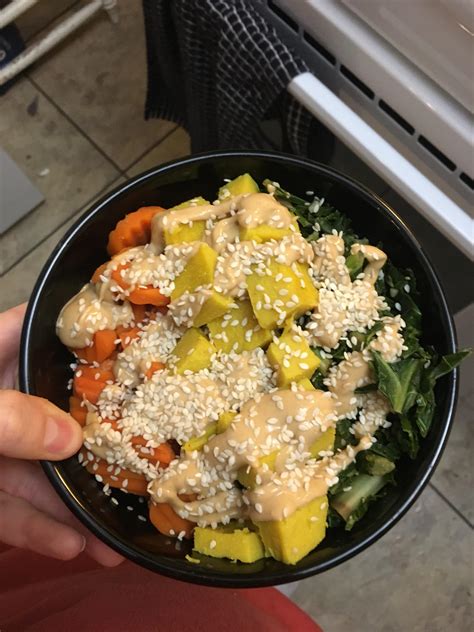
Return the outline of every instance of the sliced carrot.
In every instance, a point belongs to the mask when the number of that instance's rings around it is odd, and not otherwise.
[[[93,344],[89,346],[84,348],[78,349],[72,349],[72,350],[78,358],[85,361],[90,364],[96,361],[96,352]]]
[[[96,404],[102,391],[105,387],[107,381],[114,380],[114,374],[112,369],[113,365],[113,361],[109,359],[102,363],[99,367],[89,366],[80,366],[74,377],[73,384],[73,395],[81,399],[86,399],[93,404]]]
[[[111,278],[116,282],[118,286],[125,290],[129,288],[130,284],[125,280],[121,274],[121,272],[129,268],[131,263],[129,262],[122,264],[118,265],[116,269],[112,270],[111,274]]]
[[[149,506],[149,516],[150,520],[157,530],[164,535],[171,535],[177,536],[179,533],[184,532],[184,538],[191,539],[194,531],[195,523],[180,517],[168,503],[162,503],[156,504],[151,502]]]
[[[116,330],[110,330],[106,329],[98,331],[94,334],[94,344],[96,359],[97,362],[101,363],[108,359],[115,352],[116,348],[115,342],[117,338]]]
[[[97,283],[101,281],[101,277],[107,268],[109,262],[105,262],[98,267],[93,274],[91,278],[91,282],[93,283]]]
[[[125,248],[144,245],[150,241],[151,235],[151,223],[153,218],[156,213],[163,211],[163,208],[156,206],[142,207],[135,211],[126,215],[124,219],[120,220],[117,224],[114,230],[110,231],[107,249],[110,255],[116,254]]]
[[[169,297],[163,296],[158,288],[149,286],[147,287],[139,287],[132,291],[128,296],[128,300],[133,304],[144,305],[163,306],[167,305],[170,301]]]
[[[156,372],[165,368],[165,364],[162,363],[157,361],[154,361],[146,372],[145,375],[146,379],[150,379],[153,375]]]
[[[134,339],[138,337],[142,330],[137,327],[130,327],[126,328],[126,327],[119,326],[116,331],[117,335],[121,342],[122,348],[125,349]]]
[[[82,426],[84,426],[86,422],[87,412],[86,408],[81,406],[81,399],[72,395],[69,399],[69,412],[72,417]]]
[[[136,324],[143,322],[147,316],[148,311],[146,305],[144,305],[132,304],[132,309],[134,316],[134,320]]]
[[[116,466],[108,464],[105,460],[94,455],[92,460],[89,459],[89,453],[84,447],[81,451],[83,458],[83,464],[89,473],[100,476],[103,483],[115,488],[121,489],[139,495],[147,495],[147,488],[148,482],[144,476],[128,470],[120,468]],[[126,480],[126,486],[123,485]]]

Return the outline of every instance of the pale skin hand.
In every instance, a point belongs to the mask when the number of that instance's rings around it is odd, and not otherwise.
[[[20,336],[26,305],[22,305],[0,314],[0,542],[19,547],[62,560],[72,559],[85,550],[93,559],[106,566],[115,566],[124,559],[87,531],[72,515],[54,491],[36,460],[41,459],[59,460],[75,454],[82,444],[82,435],[80,427],[74,419],[45,399],[22,394],[14,389],[18,365],[18,353]]]

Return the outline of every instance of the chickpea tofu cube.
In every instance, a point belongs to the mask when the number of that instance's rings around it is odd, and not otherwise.
[[[265,553],[263,545],[258,533],[252,531],[245,527],[240,529],[230,525],[213,529],[209,527],[196,527],[194,531],[194,550],[204,555],[219,558],[225,558],[246,563],[252,563],[264,557]]]
[[[325,538],[328,504],[326,496],[321,496],[297,510],[287,518],[282,520],[261,522],[255,523],[258,527],[259,533],[264,545],[266,553],[275,559],[287,564],[296,564],[319,544]]]
[[[166,245],[181,243],[186,243],[201,240],[205,229],[205,221],[201,220],[188,223],[181,223],[169,230],[165,229],[164,236]]]
[[[193,292],[199,287],[205,286],[206,287],[212,286],[217,258],[217,254],[207,243],[201,243],[196,253],[188,261],[183,271],[175,280],[175,287],[171,295],[171,300],[173,301],[180,297],[185,292]]]
[[[321,452],[333,451],[334,446],[336,430],[334,426],[333,426],[324,431],[319,438],[314,441],[309,450],[311,454],[311,458],[318,458]]]
[[[191,242],[200,240],[202,238],[205,228],[205,221],[201,220],[180,224],[173,226],[173,228],[164,230],[164,236],[166,245]],[[196,206],[208,205],[210,203],[200,196],[186,201],[171,208],[168,210],[173,211]]]
[[[254,241],[258,243],[261,243],[272,240],[280,240],[287,235],[291,235],[293,231],[289,227],[285,228],[279,228],[265,224],[253,227],[240,227],[240,241]]]
[[[225,201],[227,199],[234,196],[255,193],[259,193],[259,188],[257,184],[248,173],[244,173],[228,183],[224,185],[219,189],[218,196],[219,200]]]
[[[289,330],[284,332],[277,342],[272,342],[267,349],[267,357],[270,364],[277,372],[277,383],[279,387],[284,388],[288,387],[293,382],[297,383],[306,378],[310,378],[318,367],[320,360],[313,352],[304,338],[293,331]]]
[[[256,478],[258,474],[258,468],[250,465],[239,467],[237,478],[239,483],[248,489],[253,489],[257,486],[257,482]],[[279,453],[279,451],[277,450],[269,454],[259,458],[259,466],[267,466],[268,469],[273,471],[275,467],[275,463]]]
[[[194,320],[194,326],[199,327],[208,324],[210,325],[212,321],[221,317],[226,313],[227,313],[233,301],[232,299],[214,290],[213,289],[210,297],[205,302]]]
[[[232,422],[237,414],[236,412],[232,411],[226,411],[219,416],[217,423],[217,433],[219,434],[225,432]]]
[[[270,258],[265,266],[252,266],[252,272],[247,278],[248,293],[256,319],[262,328],[267,329],[281,328],[287,320],[293,317],[297,317],[314,308],[318,302],[318,293],[311,280],[306,264],[298,263],[289,266],[277,262],[275,258]]]
[[[237,353],[244,351],[250,351],[258,347],[266,347],[272,340],[272,332],[261,328],[256,319],[249,301],[239,301],[221,317],[210,322],[208,326],[211,340],[218,350],[228,353],[233,350]]]
[[[298,387],[299,387],[304,390],[310,391],[312,390],[316,390],[309,378],[305,378],[303,379],[298,381]]]
[[[199,329],[193,327],[187,330],[177,344],[173,351],[173,355],[175,359],[172,365],[176,373],[182,374],[186,371],[197,372],[210,366],[212,357],[216,351],[214,346]]]

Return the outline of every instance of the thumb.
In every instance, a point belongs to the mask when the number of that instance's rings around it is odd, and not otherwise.
[[[80,449],[82,442],[82,431],[78,423],[66,413],[43,398],[27,395],[11,390],[0,391],[0,454],[11,457],[23,459],[44,459],[59,460],[70,456]]]

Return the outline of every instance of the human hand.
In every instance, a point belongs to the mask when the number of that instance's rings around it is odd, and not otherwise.
[[[80,426],[74,419],[45,399],[19,393],[14,388],[18,365],[18,353],[21,331],[26,305],[22,305],[0,314],[0,541],[12,546],[28,549],[44,555],[64,560],[72,559],[85,550],[93,559],[106,566],[115,566],[124,559],[87,531],[64,505],[51,486],[36,459],[60,460],[74,454],[82,446],[82,434]]]

